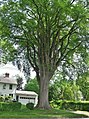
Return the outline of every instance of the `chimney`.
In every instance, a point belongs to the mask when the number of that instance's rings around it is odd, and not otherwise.
[[[9,73],[5,73],[5,77],[9,77]]]

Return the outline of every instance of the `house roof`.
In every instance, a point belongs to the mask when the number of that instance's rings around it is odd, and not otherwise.
[[[0,83],[11,84],[17,84],[17,81],[16,80],[9,77],[1,76],[0,77]]]
[[[33,95],[38,96],[36,95],[38,94],[33,91],[26,91],[16,90],[16,94],[19,95],[29,95],[27,96]]]

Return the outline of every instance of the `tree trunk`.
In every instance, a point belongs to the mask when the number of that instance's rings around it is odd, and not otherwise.
[[[48,95],[48,89],[49,83],[49,79],[47,75],[43,76],[45,77],[40,77],[39,91],[39,94],[38,103],[37,107],[41,109],[50,109],[51,108],[49,104]]]

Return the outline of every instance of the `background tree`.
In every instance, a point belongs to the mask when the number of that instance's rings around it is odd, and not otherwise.
[[[55,81],[51,83],[49,89],[49,99],[50,101],[55,100],[55,101],[58,100],[68,100],[77,101],[82,100],[82,94],[78,85],[76,85],[76,82],[74,80],[62,79],[59,77],[58,79],[58,76],[56,80],[53,80]]]
[[[22,90],[23,78],[18,75],[16,76],[17,84],[17,90]]]
[[[29,65],[30,63],[36,73],[37,80],[39,85],[39,96],[38,107],[41,108],[45,109],[49,109],[50,107],[48,99],[48,88],[49,82],[54,74],[57,68],[58,67],[59,67],[61,62],[65,61],[68,59],[72,60],[73,56],[73,54],[79,51],[79,55],[81,53],[80,49],[85,49],[85,45],[88,40],[87,37],[88,36],[87,32],[89,29],[87,28],[88,20],[88,3],[87,1],[79,0],[78,1],[66,0],[60,1],[62,0],[37,0],[39,1],[33,0],[29,0],[31,1],[25,0],[17,0],[15,1],[11,0],[4,3],[1,5],[0,14],[1,19],[0,20],[0,34],[2,41],[3,39],[4,44],[3,46],[7,60],[12,60],[18,57],[20,57],[20,53],[24,55],[25,59],[28,59]]]
[[[30,79],[27,83],[24,88],[24,90],[29,91],[35,91],[38,95],[39,91],[39,88],[37,80],[34,78],[35,79]]]
[[[89,98],[89,71],[87,72],[86,72],[82,74],[81,75],[77,80],[76,82],[80,89],[83,95],[83,100],[87,100],[88,102]]]

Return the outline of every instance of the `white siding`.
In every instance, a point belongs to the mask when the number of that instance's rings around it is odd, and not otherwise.
[[[5,87],[5,89],[3,89],[3,84],[4,86],[5,84],[1,83],[0,84],[0,95],[7,96],[10,94],[13,94],[13,98],[15,98],[16,85],[12,84],[12,89],[9,89],[10,84],[6,84],[6,86]]]
[[[36,106],[38,101],[38,96],[35,92],[29,91],[19,91],[21,94],[16,94],[16,92],[19,92],[17,91],[16,90],[17,85],[16,84],[12,84],[12,85],[12,89],[9,89],[9,87],[11,84],[1,83],[0,84],[0,95],[7,96],[9,96],[9,94],[13,94],[13,99],[15,99],[16,101],[18,95],[18,102],[20,102],[25,105],[29,102],[35,103],[34,104],[34,106]],[[3,85],[5,85],[5,88],[4,86],[5,89],[3,89]]]
[[[30,95],[32,96],[28,95],[30,96],[22,95],[19,94],[18,97],[18,102],[20,102],[25,105],[30,102],[30,103],[34,103],[34,106],[36,106],[38,101],[37,98],[38,100],[38,96],[36,95],[37,96],[33,95],[34,96]]]

